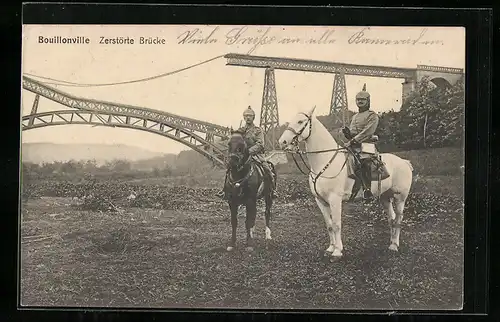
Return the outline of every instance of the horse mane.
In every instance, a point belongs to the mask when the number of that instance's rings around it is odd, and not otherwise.
[[[231,132],[231,134],[232,136],[236,134],[237,135],[244,136],[245,133],[244,130],[240,129],[238,129]]]
[[[245,135],[245,132],[243,130],[239,129],[237,130],[231,131],[231,136],[228,141],[228,145],[230,145],[236,141],[240,141],[241,140],[246,145],[247,142],[244,135]]]

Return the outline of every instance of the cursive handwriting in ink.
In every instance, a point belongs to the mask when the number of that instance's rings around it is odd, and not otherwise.
[[[365,31],[370,28],[364,28],[359,31],[354,33],[348,40],[348,44],[361,44],[384,45],[424,45],[443,44],[443,41],[439,40],[426,41],[422,41],[428,29],[424,28],[420,33],[417,38],[413,39],[410,37],[403,39],[392,39],[374,38],[370,38],[365,35]]]
[[[199,28],[194,28],[196,29],[186,31],[177,37],[178,43],[179,44],[208,44],[217,43],[218,39],[214,38],[215,33],[219,28],[217,25],[207,36],[203,37],[203,36],[202,30],[201,32]]]
[[[258,36],[247,36],[245,35],[249,27],[243,26],[245,27],[240,27],[231,29],[226,35],[226,39],[225,43],[228,45],[243,45],[247,44],[254,45],[250,49],[247,54],[250,54],[256,50],[259,46],[271,44],[277,40],[275,36],[268,36],[270,30],[270,26],[262,33],[262,30],[258,30],[257,32],[262,34]]]

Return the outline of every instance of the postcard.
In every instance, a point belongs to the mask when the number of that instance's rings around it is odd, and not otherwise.
[[[63,307],[265,309],[458,310],[463,307],[464,237],[464,154],[465,28],[452,27],[287,26],[271,25],[24,25],[22,49],[22,188],[20,258],[20,295],[22,307]]]

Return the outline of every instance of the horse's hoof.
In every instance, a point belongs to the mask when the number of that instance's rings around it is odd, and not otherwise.
[[[336,263],[341,261],[342,257],[343,256],[330,256],[329,261],[331,263]]]
[[[398,252],[398,246],[394,244],[392,244],[389,246],[389,250],[393,251]]]
[[[247,246],[246,249],[247,252],[251,252],[255,249],[253,247],[249,246]]]
[[[234,247],[230,246],[228,246],[226,250],[229,252],[233,251],[234,249]]]
[[[267,227],[266,226],[265,235],[265,239],[268,240],[272,240],[271,234],[271,230]]]
[[[343,255],[341,251],[339,249],[335,249],[332,253],[332,256],[335,257],[341,257]]]

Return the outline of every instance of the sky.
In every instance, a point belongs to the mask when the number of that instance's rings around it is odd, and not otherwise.
[[[415,68],[419,64],[461,68],[465,69],[465,32],[464,28],[438,27],[408,27],[270,26],[160,25],[151,26],[75,25],[25,25],[23,31],[22,72],[37,80],[53,83],[34,75],[75,83],[96,84],[131,81],[177,70],[229,53],[308,59],[357,64]],[[50,84],[50,86],[79,97],[145,107],[206,121],[229,127],[239,127],[244,109],[250,105],[256,112],[256,122],[258,126],[264,81],[264,69],[235,66],[227,66],[225,58],[220,58],[176,74],[147,81],[121,85],[76,87]],[[158,135],[137,130],[75,125],[63,125],[23,131],[22,142],[82,143],[125,144],[163,153],[177,153],[189,147]],[[275,70],[275,75],[280,123],[288,121],[298,112],[309,109],[316,104],[317,115],[328,115],[335,75],[294,71]],[[378,78],[346,75],[346,81],[349,110],[356,110],[354,96],[365,84],[371,95],[372,110],[379,112],[400,109],[403,79]],[[90,44],[65,44],[39,43],[40,37],[52,38],[56,36],[67,37],[89,37]],[[36,94],[22,89],[22,115],[29,115]],[[38,107],[39,112],[70,109],[41,97]],[[131,37],[135,39],[135,44],[100,44],[101,38]],[[165,44],[145,45],[139,43],[139,37],[165,38]],[[367,44],[357,43],[361,38],[390,40],[392,44]],[[310,44],[309,39],[320,39],[326,32],[329,36],[322,44]],[[286,38],[299,38],[301,42],[285,44],[279,42]],[[243,42],[250,37],[261,39],[257,46]],[[394,40],[416,40],[415,44],[395,44]],[[188,42],[199,38],[207,38],[206,44]]]

